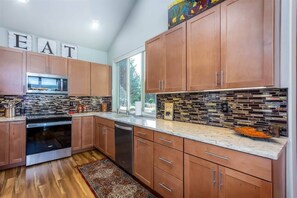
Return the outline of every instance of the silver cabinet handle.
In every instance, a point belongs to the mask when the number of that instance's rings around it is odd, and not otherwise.
[[[222,178],[222,174],[220,170],[219,173],[219,192],[221,192],[223,185]]]
[[[172,192],[172,189],[168,187],[162,183],[159,183],[160,186],[166,190],[170,192]]]
[[[221,156],[207,151],[205,151],[205,154],[215,157],[228,161],[229,159],[229,158],[225,156]]]
[[[221,85],[224,85],[224,71],[221,71]]]
[[[165,138],[160,138],[158,139],[166,143],[171,144],[172,144],[172,141],[164,139]]]
[[[173,162],[166,159],[162,157],[159,157],[159,161],[160,160],[168,164],[172,165],[173,163]]]
[[[215,188],[216,180],[216,172],[213,168],[211,171],[212,175],[212,183]]]
[[[215,76],[216,74],[216,85],[219,86],[220,85],[219,78],[219,72],[216,72]]]
[[[136,132],[141,135],[146,136],[147,134],[143,132]]]
[[[161,90],[161,81],[159,79],[159,90]]]
[[[137,142],[138,141],[142,143],[147,144],[147,142],[139,138],[137,138]]]

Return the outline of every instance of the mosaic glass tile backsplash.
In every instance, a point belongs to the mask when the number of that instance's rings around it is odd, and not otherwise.
[[[62,113],[67,113],[71,110],[75,110],[78,103],[86,105],[86,112],[97,112],[101,111],[101,106],[102,102],[107,103],[108,111],[111,111],[111,105],[112,101],[111,97],[75,97],[63,95],[49,95],[33,94],[22,96],[0,96],[0,116],[4,116],[4,109],[2,104],[4,104],[11,100],[22,101],[16,107],[16,115],[39,114]]]
[[[229,128],[233,128],[237,126],[251,126],[268,133],[270,126],[275,125],[279,126],[281,131],[281,136],[287,136],[287,89],[260,89],[258,90],[231,91],[213,92],[187,93],[161,94],[157,96],[157,118],[164,119],[164,106],[165,102],[174,103],[174,120],[177,121],[188,122],[216,126]]]

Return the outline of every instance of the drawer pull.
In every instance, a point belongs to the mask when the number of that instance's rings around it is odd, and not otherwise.
[[[172,165],[173,163],[173,162],[166,159],[162,157],[159,157],[159,161],[160,160],[168,164]]]
[[[220,170],[219,175],[219,192],[221,192],[223,185],[222,178],[222,174]]]
[[[145,136],[148,135],[146,133],[142,132],[138,132],[138,134]]]
[[[147,142],[143,140],[138,138],[137,140],[142,143],[147,144]]]
[[[166,190],[170,192],[172,192],[172,189],[161,183],[159,183],[160,186]]]
[[[216,172],[213,168],[211,172],[212,172],[212,183],[215,188],[216,180]]]
[[[205,151],[205,154],[215,157],[228,161],[230,159],[227,157],[218,155],[207,151]]]
[[[158,139],[166,143],[171,144],[172,144],[172,141],[161,138]]]

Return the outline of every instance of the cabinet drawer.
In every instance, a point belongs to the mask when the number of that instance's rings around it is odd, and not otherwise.
[[[154,190],[164,197],[165,198],[182,198],[183,196],[183,182],[170,175],[163,171],[155,167],[154,170]]]
[[[154,142],[156,142],[163,145],[173,148],[178,150],[183,151],[183,138],[178,137],[162,133],[156,132],[154,134]]]
[[[96,117],[96,124],[100,124],[111,128],[114,128],[114,121],[102,118],[100,118]]]
[[[174,149],[155,143],[154,144],[154,166],[157,167],[171,175],[179,179],[179,180],[183,180],[183,153]]]
[[[134,135],[142,138],[148,140],[153,141],[153,133],[155,133],[151,130],[138,127],[134,127]]]
[[[207,160],[216,163],[242,172],[268,181],[272,181],[272,164],[271,160],[241,152],[231,150],[208,144],[190,140],[185,139],[185,153],[187,153]]]

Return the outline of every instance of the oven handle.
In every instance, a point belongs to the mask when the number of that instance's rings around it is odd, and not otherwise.
[[[26,128],[36,128],[43,127],[56,126],[67,125],[72,124],[72,121],[61,121],[57,122],[52,122],[42,123],[28,124],[27,123]]]
[[[133,131],[133,128],[131,127],[121,126],[117,124],[115,124],[115,127],[123,130],[129,131]]]

